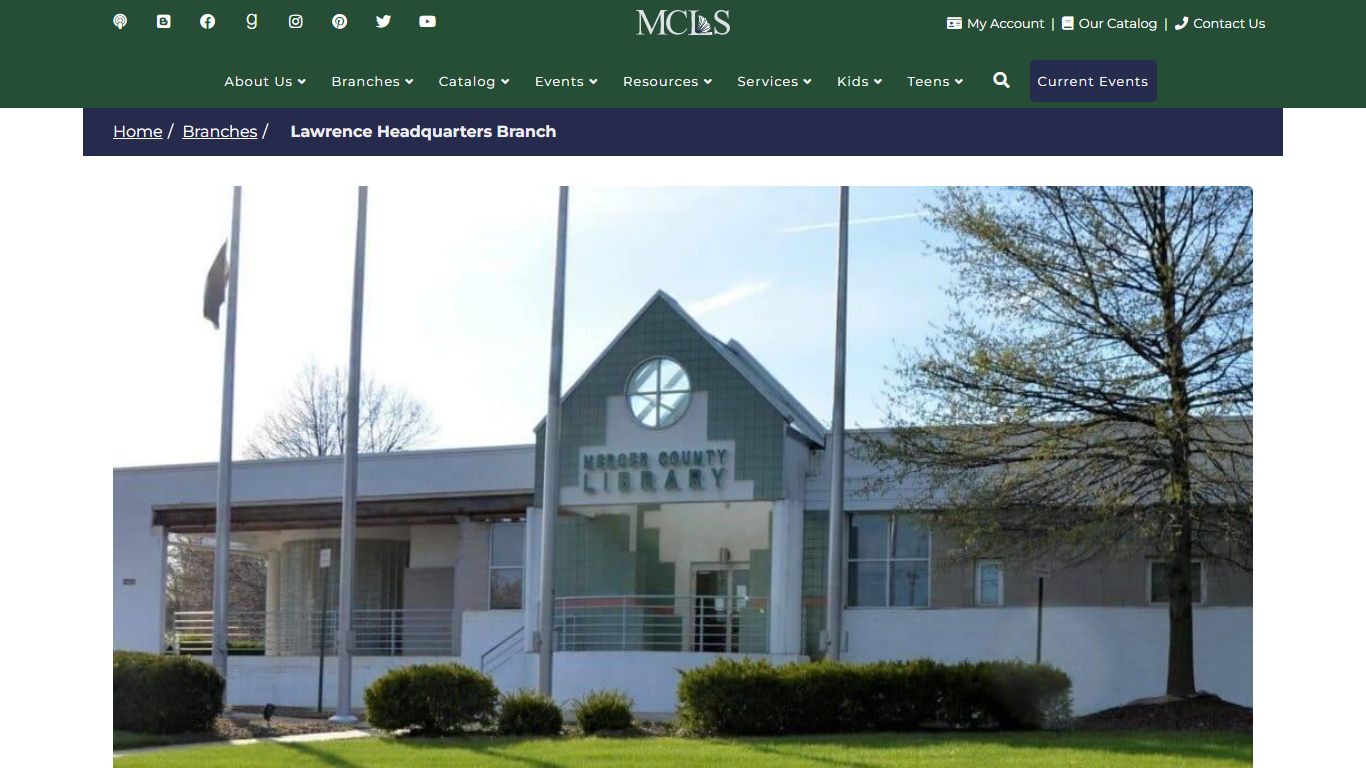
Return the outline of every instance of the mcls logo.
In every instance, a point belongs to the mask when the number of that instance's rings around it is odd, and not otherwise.
[[[710,17],[697,10],[676,10],[660,10],[652,14],[644,10],[638,10],[638,36],[652,35],[657,36],[724,36],[730,33],[729,10],[717,10],[712,12]]]

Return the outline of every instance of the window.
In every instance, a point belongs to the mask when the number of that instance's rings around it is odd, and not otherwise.
[[[492,524],[490,535],[490,609],[519,609],[522,605],[524,522],[503,522]]]
[[[676,422],[684,413],[690,401],[690,382],[686,371],[676,362],[668,358],[656,357],[645,361],[636,368],[628,379],[626,394],[632,416],[640,425],[654,429],[664,428]]]
[[[1149,562],[1149,603],[1167,603],[1169,587],[1169,568],[1167,562],[1154,560]],[[1199,560],[1192,560],[1192,604],[1199,604],[1204,602],[1204,581],[1203,562]]]
[[[998,607],[1003,605],[1003,569],[1001,560],[981,560],[976,563],[976,605],[986,607]]]
[[[930,535],[912,514],[855,514],[850,517],[849,527],[847,600],[850,607],[927,607],[929,602],[930,570]]]

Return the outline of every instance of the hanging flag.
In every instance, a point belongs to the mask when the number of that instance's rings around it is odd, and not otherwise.
[[[205,318],[211,322],[216,330],[219,328],[219,312],[225,298],[228,275],[227,248],[228,244],[226,239],[213,262],[206,278],[204,293],[203,313]]]

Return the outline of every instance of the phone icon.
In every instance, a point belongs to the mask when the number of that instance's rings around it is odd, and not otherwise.
[[[1178,24],[1174,26],[1174,30],[1178,31],[1184,29],[1188,25],[1189,21],[1189,16],[1183,16],[1182,20]]]

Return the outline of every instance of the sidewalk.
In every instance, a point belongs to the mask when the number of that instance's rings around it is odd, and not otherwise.
[[[122,756],[162,751],[188,749],[219,745],[247,745],[272,742],[285,743],[314,742],[371,737],[378,732],[367,728],[354,729],[289,735],[276,737],[205,741],[183,744],[145,747],[115,751],[112,755],[117,758]]]

